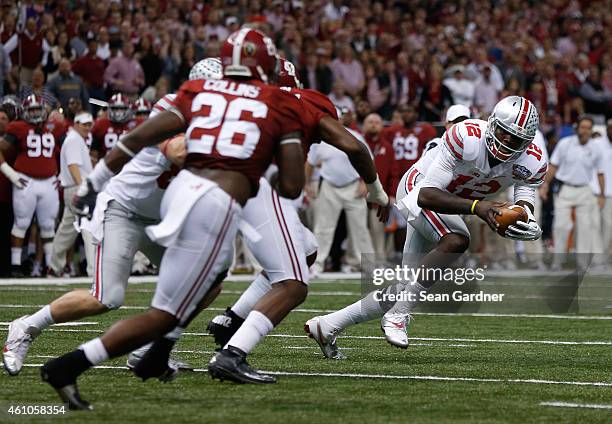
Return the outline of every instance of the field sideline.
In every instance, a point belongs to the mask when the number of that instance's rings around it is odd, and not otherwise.
[[[429,313],[417,314],[409,332],[411,345],[405,352],[385,343],[377,321],[350,328],[338,341],[349,359],[342,361],[324,360],[315,343],[304,335],[303,324],[310,317],[340,308],[360,297],[359,282],[354,280],[328,280],[312,284],[310,297],[280,325],[251,355],[250,361],[255,367],[278,374],[279,383],[272,386],[242,386],[210,380],[205,370],[215,346],[205,330],[208,320],[235,300],[248,283],[243,281],[225,283],[225,292],[192,325],[177,346],[176,355],[196,366],[196,372],[183,373],[174,383],[142,382],[129,374],[122,357],[86,373],[80,381],[81,394],[96,407],[92,413],[70,413],[58,419],[74,422],[228,422],[274,423],[279,422],[404,422],[427,423],[454,422],[553,422],[610,423],[612,417],[612,315],[582,314],[461,313],[457,314]],[[53,327],[34,342],[24,369],[18,377],[10,377],[4,372],[0,378],[0,422],[43,422],[50,417],[10,417],[6,411],[10,405],[57,405],[57,395],[38,378],[38,366],[50,358],[68,351],[105,330],[116,320],[146,309],[155,287],[145,279],[129,287],[125,307],[111,313]],[[35,310],[66,291],[88,285],[81,283],[69,285],[55,279],[18,286],[15,281],[0,280],[0,336],[4,341],[10,320]],[[536,278],[523,277],[512,283],[536,284]],[[503,285],[507,280],[500,277],[493,280]]]

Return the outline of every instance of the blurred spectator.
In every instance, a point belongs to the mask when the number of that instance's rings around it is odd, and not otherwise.
[[[10,260],[11,252],[10,236],[13,220],[12,208],[11,204],[12,200],[12,183],[6,178],[4,174],[0,173],[0,277],[8,277],[10,274],[11,264]],[[6,111],[0,108],[0,136],[4,136],[6,128],[10,122],[9,117]],[[9,151],[5,157],[6,161],[12,166],[15,158],[15,151]]]
[[[584,103],[584,112],[592,117],[596,125],[605,123],[605,117],[611,115],[612,92],[606,92],[601,84],[599,67],[595,66],[591,66],[588,74],[584,82],[580,85],[579,94]]]
[[[71,71],[71,65],[69,60],[64,57],[59,64],[58,75],[47,83],[47,88],[56,98],[64,109],[67,109],[69,100],[72,97],[80,99],[86,110],[89,110],[89,95],[86,87],[82,80]]]
[[[164,61],[159,54],[158,48],[155,48],[151,42],[149,37],[145,37],[140,40],[139,50],[141,51],[139,61],[144,72],[145,78],[145,86],[148,87],[155,84],[160,77],[162,73],[164,65]]]
[[[221,11],[216,9],[211,11],[208,15],[207,22],[204,28],[206,41],[210,41],[212,39],[220,41],[224,40],[228,37],[229,33],[228,29],[224,27],[221,23]]]
[[[476,88],[474,82],[466,78],[465,73],[465,68],[461,65],[456,65],[458,66],[451,67],[448,72],[451,75],[443,81],[444,84],[450,91],[454,104],[461,104],[471,108],[473,103],[474,95]]]
[[[285,13],[283,9],[284,0],[273,0],[271,10],[264,11],[266,18],[267,22],[271,27],[273,32],[279,32],[282,28]]]
[[[602,210],[593,209],[596,215],[596,219],[599,223],[600,231],[596,235],[600,244],[599,251],[603,252],[605,256],[602,262],[607,263],[611,263],[612,257],[612,118],[607,120],[606,133],[596,140],[603,155],[601,161],[603,168],[605,191],[605,205]],[[591,181],[591,188],[595,196],[601,192],[600,191],[599,183],[595,175]]]
[[[44,73],[40,67],[34,70],[32,74],[32,80],[31,85],[24,84],[21,88],[19,95],[19,99],[23,100],[29,96],[29,95],[34,94],[41,96],[50,107],[53,108],[60,106],[58,100],[52,92],[45,85],[45,77]]]
[[[555,256],[552,267],[557,270],[562,265],[567,248],[568,238],[573,225],[572,220],[572,208],[575,212],[575,251],[579,254],[578,261],[578,266],[583,269],[587,264],[585,255],[594,251],[594,244],[595,234],[598,230],[592,211],[597,208],[603,209],[605,205],[605,194],[602,190],[601,183],[604,179],[602,159],[604,154],[600,150],[600,146],[592,140],[593,119],[586,117],[581,117],[576,124],[577,135],[568,136],[560,140],[553,151],[550,160],[550,165],[542,193],[548,193],[547,187],[554,177],[563,185],[555,198],[554,243]],[[596,198],[589,185],[594,175],[594,169],[599,183],[599,192]]]
[[[385,64],[384,73],[370,74],[368,81],[368,99],[373,108],[386,120],[390,119],[394,109],[399,105],[406,104],[408,99],[408,84],[407,77],[398,72],[394,60],[388,60]]]
[[[336,228],[341,212],[345,211],[349,238],[349,247],[351,251],[347,256],[347,265],[354,270],[358,270],[362,253],[373,253],[373,248],[371,238],[367,226],[367,205],[365,199],[367,189],[350,163],[348,157],[345,153],[326,143],[312,145],[309,153],[306,168],[306,181],[309,181],[315,167],[320,168],[321,180],[317,197],[314,203],[315,226],[314,233],[319,245],[316,262],[313,266],[315,274],[323,272],[325,261],[331,248]],[[355,132],[351,132],[359,141],[365,143],[362,136]]]
[[[98,32],[98,39],[97,56],[106,61],[110,58],[111,53],[110,48],[110,41],[108,29],[104,26],[101,26]]]
[[[66,261],[66,254],[73,245],[78,235],[74,225],[77,218],[76,212],[72,204],[72,199],[82,181],[92,170],[92,164],[87,143],[93,122],[91,114],[85,112],[77,115],[74,119],[74,124],[68,131],[60,152],[60,183],[63,188],[64,206],[63,214],[58,228],[53,239],[51,259],[48,265],[56,276],[62,275]],[[87,231],[82,231],[87,261],[87,274],[92,277],[94,266],[94,247],[92,243],[91,234]]]
[[[485,72],[488,72],[488,79],[496,91],[499,92],[504,88],[504,81],[499,68],[488,60],[485,48],[481,48],[477,49],[472,62],[468,66],[468,70],[476,75],[476,81],[485,77]],[[478,83],[475,84],[478,88]]]
[[[72,71],[83,80],[90,96],[97,99],[105,100],[104,80],[103,78],[106,65],[102,59],[97,56],[97,52],[98,44],[96,39],[92,37],[88,41],[86,53],[74,62],[72,66]]]
[[[499,99],[499,93],[503,87],[503,85],[498,91],[497,84],[492,81],[492,72],[490,67],[485,65],[482,69],[480,76],[476,79],[475,84],[476,87],[474,99],[474,107],[484,116],[488,116],[492,111]]]
[[[352,96],[359,94],[365,85],[365,77],[363,67],[359,61],[355,59],[353,50],[349,44],[344,44],[339,49],[339,56],[331,62],[330,67],[333,73],[335,80],[341,79],[344,82],[347,93]]]
[[[342,4],[342,0],[329,0],[323,10],[324,16],[328,19],[333,21],[342,20],[345,16],[350,10],[348,7]]]
[[[303,84],[305,88],[313,89],[321,92],[327,95],[331,90],[333,79],[333,75],[331,69],[325,64],[320,62],[319,54],[311,54],[306,57],[304,66],[300,70],[300,80]],[[326,51],[318,51],[318,53],[323,53]]]
[[[104,79],[113,92],[120,92],[126,94],[131,97],[136,97],[145,82],[143,69],[138,61],[133,57],[134,47],[130,42],[124,42],[122,50],[122,55],[111,59],[104,74]]]
[[[88,48],[88,44],[86,42],[87,39],[88,25],[84,23],[80,23],[77,28],[77,32],[74,36],[70,41],[70,47],[75,51],[77,59],[78,58],[84,55]]]
[[[4,48],[7,54],[16,53],[16,57],[12,57],[13,64],[18,67],[19,73],[19,79],[21,83],[30,84],[33,70],[38,66],[41,60],[43,51],[42,46],[43,35],[37,30],[37,22],[33,17],[27,19],[24,31],[19,34],[15,32],[7,42],[6,40]]]
[[[150,86],[142,93],[142,97],[151,102],[154,103],[170,92],[170,85],[168,79],[162,75],[156,82],[154,86]]]
[[[346,108],[351,111],[355,111],[355,107],[352,99],[346,94],[344,81],[340,79],[336,79],[331,93],[329,94],[329,98],[334,105],[339,109]]]
[[[395,154],[392,145],[380,136],[383,126],[383,122],[381,116],[377,114],[370,114],[365,119],[363,125],[363,133],[366,141],[373,155],[378,174],[384,189],[389,195],[391,199],[391,203],[394,203],[394,194],[400,177],[399,172],[398,163],[395,159]],[[373,207],[369,210],[368,217],[368,224],[377,261],[386,261],[385,234],[385,223],[381,223],[377,217],[377,208]]]
[[[447,86],[442,83],[443,74],[443,70],[441,66],[434,63],[430,69],[429,77],[423,89],[420,100],[421,118],[427,122],[434,122],[441,121],[443,112],[446,108],[452,104],[452,97],[450,91]]]
[[[0,42],[0,97],[4,96],[4,84],[6,80],[10,78],[10,72],[12,65],[10,57],[5,51],[4,46],[2,42]]]

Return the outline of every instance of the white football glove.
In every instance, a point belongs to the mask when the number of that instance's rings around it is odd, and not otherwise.
[[[528,217],[527,222],[519,221],[515,224],[508,227],[505,233],[505,237],[516,240],[532,241],[540,238],[542,231],[529,207],[523,206],[527,213]]]

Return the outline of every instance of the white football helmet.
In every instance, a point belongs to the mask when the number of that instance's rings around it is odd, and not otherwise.
[[[533,103],[521,96],[508,96],[497,103],[491,115],[488,120],[488,124],[486,132],[486,145],[490,154],[497,159],[504,162],[518,158],[527,148],[532,143],[539,125],[539,119],[537,110]]]
[[[223,70],[220,59],[211,57],[202,60],[196,63],[191,69],[189,75],[189,80],[204,79],[221,79],[223,76]]]

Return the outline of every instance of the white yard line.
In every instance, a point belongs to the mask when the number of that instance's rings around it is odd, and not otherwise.
[[[599,409],[612,409],[612,404],[589,404],[577,403],[563,402],[553,401],[551,402],[542,402],[538,404],[541,406],[559,407],[572,408],[578,408]]]
[[[497,339],[482,339],[460,338],[439,338],[417,337],[409,337],[410,341],[458,342],[467,343],[490,343],[513,344],[534,344],[555,345],[612,346],[612,341],[571,341],[549,340],[519,340]],[[105,330],[81,329],[59,329],[51,328],[44,331],[61,332],[92,333],[103,333]],[[308,335],[278,334],[270,334],[266,337],[271,337],[293,339],[307,339]],[[339,336],[340,339],[380,340],[386,339],[381,336],[345,336]],[[210,333],[200,332],[184,332],[182,336],[210,336]],[[0,331],[7,331],[8,327],[3,327]]]
[[[573,320],[612,320],[612,315],[585,315],[535,314],[520,314],[498,313],[442,313],[420,312],[416,312],[412,315],[432,316],[467,317],[479,317],[510,318],[564,319]],[[337,311],[334,309],[297,308],[291,312],[304,313],[327,314]],[[15,309],[26,308],[40,308],[46,305],[10,304],[0,304],[0,308],[11,308]],[[150,307],[144,306],[123,306],[119,309],[136,310],[146,310]],[[225,311],[225,308],[213,307],[205,309],[209,311]]]
[[[262,370],[262,372],[274,375],[285,376],[324,377],[351,378],[358,379],[362,378],[400,380],[416,380],[439,381],[482,382],[503,383],[556,385],[572,385],[602,387],[612,387],[612,383],[604,382],[561,381],[551,380],[527,379],[510,379],[488,378],[459,377],[439,376],[411,375],[366,374],[350,373],[327,373],[270,371]],[[105,369],[127,370],[127,367],[121,366],[97,366],[93,368]],[[24,364],[24,367],[39,367],[44,364]],[[193,372],[198,372],[207,373],[207,369],[194,369]]]
[[[82,326],[97,325],[100,323],[96,322],[79,321],[77,322],[67,322],[63,323],[53,324],[53,326],[64,327],[77,327]],[[10,325],[10,322],[0,322],[0,325],[6,326]]]

